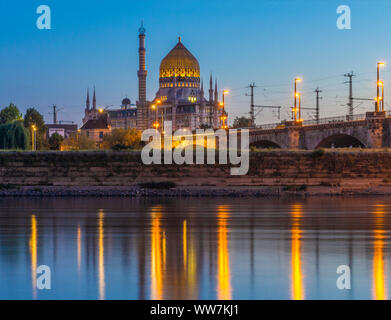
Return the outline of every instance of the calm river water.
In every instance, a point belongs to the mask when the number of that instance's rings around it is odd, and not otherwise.
[[[190,199],[149,199],[135,200],[114,198],[46,199],[0,199],[0,299],[330,299],[386,299],[391,296],[390,269],[391,200],[383,198],[313,198],[305,200],[196,198]],[[340,290],[336,287],[337,269],[341,264],[351,267],[351,290]],[[51,271],[51,290],[39,290],[36,286],[40,264],[48,266]]]

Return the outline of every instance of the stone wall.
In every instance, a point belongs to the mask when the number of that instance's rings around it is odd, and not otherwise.
[[[383,151],[360,151],[324,152],[320,150],[314,151],[263,151],[251,153],[249,174],[242,176],[230,176],[230,165],[153,165],[147,166],[141,163],[140,153],[136,152],[49,152],[45,153],[13,152],[0,152],[0,185],[4,187],[8,185],[41,186],[129,186],[147,182],[173,181],[179,186],[217,186],[306,185],[338,186],[343,185],[357,186],[362,185],[370,186],[391,184],[391,152]]]

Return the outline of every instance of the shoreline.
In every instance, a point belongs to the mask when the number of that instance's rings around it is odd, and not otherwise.
[[[374,196],[382,196],[391,195],[391,186],[377,186],[361,187],[317,186],[296,187],[288,186],[244,186],[220,187],[210,186],[178,187],[170,189],[148,189],[135,186],[29,186],[14,186],[12,187],[0,189],[0,198],[15,197],[107,197],[154,198],[173,198],[196,197],[227,197],[236,198],[241,197],[260,198],[305,197],[326,196],[339,197]]]

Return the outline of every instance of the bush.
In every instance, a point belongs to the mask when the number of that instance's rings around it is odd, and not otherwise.
[[[313,158],[320,158],[325,154],[325,150],[321,148],[319,148],[317,149],[312,152],[311,152],[310,156]]]
[[[104,135],[103,140],[101,145],[102,149],[122,150],[131,149],[141,149],[141,132],[134,129],[114,129],[111,133]]]
[[[59,150],[61,149],[61,145],[64,139],[61,135],[56,132],[55,133],[51,135],[48,141],[50,150]]]

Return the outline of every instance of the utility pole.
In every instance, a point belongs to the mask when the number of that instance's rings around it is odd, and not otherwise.
[[[250,127],[255,127],[256,123],[255,122],[256,115],[255,114],[255,108],[261,108],[278,109],[278,119],[280,119],[281,110],[281,106],[269,106],[255,105],[254,102],[254,88],[256,87],[255,83],[253,83],[246,87],[251,89],[251,91],[250,95],[246,94],[248,97],[249,95],[251,99],[250,104]],[[260,111],[257,113],[258,114]]]
[[[249,85],[250,90],[251,88],[250,98],[251,96],[250,109],[250,127],[254,127],[255,126],[255,122],[254,101],[254,93],[255,83],[253,83]]]
[[[348,73],[343,76],[348,78],[350,79],[346,82],[344,83],[349,83],[349,100],[347,104],[348,108],[348,116],[351,121],[353,118],[353,109],[354,111],[353,102],[354,98],[353,97],[352,78],[355,76],[353,71],[350,73]]]
[[[53,110],[53,112],[48,114],[52,114],[53,116],[53,124],[57,124],[57,116],[58,112],[62,109],[58,109],[56,105],[54,105],[48,108],[54,109]]]
[[[323,91],[318,88],[314,91],[316,94],[316,112],[315,116],[317,124],[319,124],[320,112],[319,100],[323,98],[318,95]]]

